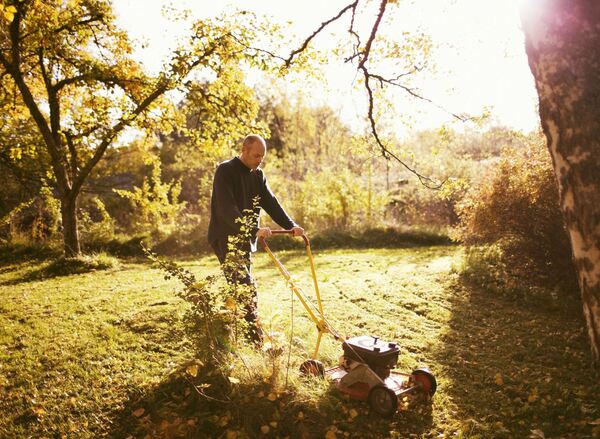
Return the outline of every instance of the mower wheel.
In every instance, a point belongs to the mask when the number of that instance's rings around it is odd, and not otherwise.
[[[374,412],[383,417],[390,417],[396,412],[398,405],[398,399],[394,391],[383,385],[376,385],[369,391],[368,401],[371,408]]]
[[[426,368],[418,368],[413,371],[411,375],[415,382],[421,383],[423,392],[431,396],[435,394],[437,387],[437,382],[435,376]]]
[[[311,359],[303,362],[299,369],[301,374],[304,375],[317,376],[323,378],[325,373],[324,365],[318,360]]]

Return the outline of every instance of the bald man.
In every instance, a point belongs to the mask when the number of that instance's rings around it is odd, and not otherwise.
[[[287,230],[292,230],[295,235],[301,235],[305,232],[287,214],[269,188],[263,170],[259,167],[264,159],[267,150],[265,140],[260,135],[250,134],[244,139],[239,157],[223,162],[216,169],[211,200],[211,215],[208,233],[208,240],[221,264],[224,264],[227,254],[228,237],[240,233],[240,224],[235,220],[242,217],[244,209],[252,209],[252,200],[258,195],[260,205],[254,210],[256,221],[249,240],[242,249],[246,254],[247,263],[242,277],[224,267],[227,280],[232,283],[242,283],[251,287],[251,296],[248,302],[243,304],[246,312],[245,318],[249,325],[249,338],[259,344],[262,340],[262,334],[258,326],[257,303],[257,293],[251,274],[250,253],[256,250],[257,237],[271,237],[271,230],[267,227],[259,227],[258,219],[262,207],[278,225]]]

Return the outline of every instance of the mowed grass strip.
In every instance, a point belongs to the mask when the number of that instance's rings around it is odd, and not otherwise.
[[[272,389],[267,382],[245,383],[246,372],[234,368],[228,373],[243,380],[229,404],[207,403],[175,372],[194,358],[194,348],[186,338],[182,317],[187,306],[172,293],[180,285],[144,263],[122,262],[118,268],[75,275],[32,280],[46,262],[4,265],[0,271],[0,437],[173,437],[210,437],[229,434],[274,437],[305,433],[319,438],[332,431],[339,437],[527,437],[541,432],[545,437],[593,437],[599,433],[600,401],[589,364],[590,359],[581,316],[577,313],[522,304],[462,285],[456,268],[461,264],[461,247],[324,251],[314,255],[326,316],[343,335],[372,335],[401,344],[399,369],[408,372],[418,366],[428,366],[437,376],[439,387],[430,407],[412,407],[385,421],[370,414],[366,404],[350,401],[329,388],[296,379],[297,365],[312,353],[317,330],[268,259],[262,252],[255,257],[255,275],[259,283],[261,315],[266,329],[281,333],[284,341],[295,335],[290,371],[291,387]],[[314,295],[308,267],[303,251],[285,251],[278,254],[308,295]],[[199,277],[219,272],[215,258],[180,262]],[[327,366],[335,365],[342,352],[340,345],[325,337],[320,353]],[[269,369],[269,359],[245,350],[240,354],[250,369]],[[278,367],[287,366],[285,354]]]

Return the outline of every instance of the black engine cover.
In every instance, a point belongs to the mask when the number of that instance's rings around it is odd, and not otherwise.
[[[392,343],[380,340],[376,337],[368,336],[361,336],[348,339],[343,344],[344,355],[352,360],[365,363],[380,375],[390,375],[381,372],[391,369],[397,364],[399,353],[399,348],[396,343]]]

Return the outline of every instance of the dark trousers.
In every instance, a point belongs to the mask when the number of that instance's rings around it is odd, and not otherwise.
[[[251,255],[249,251],[244,254],[244,263],[240,266],[236,267],[225,264],[227,256],[227,242],[217,241],[210,243],[222,267],[226,279],[229,284],[233,286],[240,285],[248,285],[250,288],[250,296],[246,297],[242,305],[245,312],[244,319],[248,322],[250,334],[249,335],[252,340],[258,341],[262,338],[258,328],[257,291],[256,286],[251,274]]]

